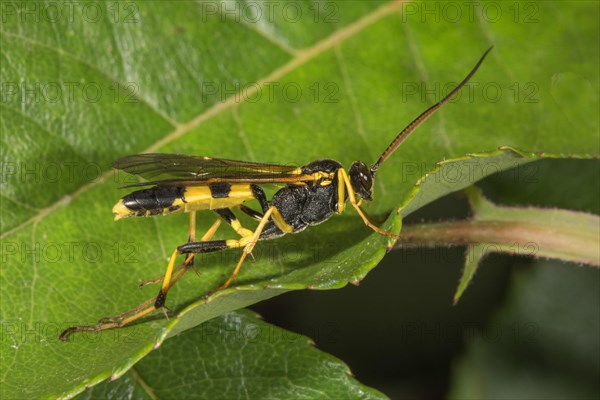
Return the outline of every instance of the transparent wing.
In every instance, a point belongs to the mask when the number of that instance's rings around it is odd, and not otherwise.
[[[168,185],[205,185],[215,182],[226,182],[287,183],[304,180],[301,169],[295,166],[251,162],[177,154],[148,153],[127,156],[113,162],[113,167],[131,174],[140,176],[150,181],[125,186]]]

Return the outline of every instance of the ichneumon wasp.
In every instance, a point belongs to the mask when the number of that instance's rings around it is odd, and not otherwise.
[[[236,277],[243,263],[258,241],[278,238],[289,233],[296,233],[327,220],[334,214],[343,212],[348,200],[367,226],[380,234],[396,238],[396,234],[384,230],[371,223],[360,207],[362,200],[372,201],[374,177],[380,166],[416,128],[459,92],[475,73],[493,47],[489,47],[460,84],[437,103],[422,113],[400,132],[384,151],[376,162],[369,167],[362,161],[355,161],[347,171],[336,160],[326,159],[314,161],[300,167],[174,154],[140,154],[124,157],[112,163],[115,168],[150,180],[125,187],[153,186],[135,191],[123,197],[114,207],[115,220],[130,217],[162,215],[178,212],[190,212],[190,218],[188,242],[176,248],[172,253],[164,276],[146,283],[163,281],[157,296],[118,316],[101,319],[97,325],[70,327],[59,336],[65,341],[71,333],[78,331],[97,331],[124,326],[156,310],[164,307],[168,290],[193,266],[194,255],[234,248],[243,248],[242,254],[232,274],[222,285],[208,293],[207,296],[228,287]],[[198,241],[195,237],[196,211],[211,210],[220,217]],[[222,219],[241,237],[228,240],[211,240]],[[243,227],[232,211],[234,207],[260,222],[254,230]],[[274,184],[285,185],[268,200],[260,184]],[[258,201],[261,211],[257,211],[243,204],[252,200]],[[175,269],[177,255],[185,255],[185,261]]]

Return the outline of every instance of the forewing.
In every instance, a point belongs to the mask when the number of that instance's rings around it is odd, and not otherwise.
[[[289,182],[301,173],[299,168],[295,166],[261,163],[177,154],[148,153],[127,156],[113,162],[113,167],[131,174],[140,176],[150,181],[130,185],[129,186],[164,185],[206,185],[212,182],[249,182],[266,183]]]

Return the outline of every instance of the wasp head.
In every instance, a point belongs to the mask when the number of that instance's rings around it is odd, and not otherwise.
[[[355,161],[351,166],[348,172],[350,181],[354,192],[362,198],[368,201],[372,200],[373,190],[373,174],[366,165],[366,164],[361,161]]]

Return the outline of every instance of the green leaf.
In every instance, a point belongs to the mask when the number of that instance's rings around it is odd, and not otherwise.
[[[480,180],[493,173],[519,167],[540,159],[540,155],[533,153],[525,153],[507,146],[503,146],[496,151],[481,153],[474,153],[459,157],[438,162],[436,168],[428,172],[417,181],[411,193],[407,196],[399,210],[401,214],[405,216],[419,208],[453,191],[469,187],[472,183]]]
[[[485,244],[477,243],[467,247],[467,250],[465,258],[465,266],[455,293],[453,299],[453,304],[457,303],[476,273],[480,263],[486,255],[488,251],[488,246]]]
[[[2,90],[0,152],[2,163],[2,254],[0,319],[2,323],[2,397],[45,397],[70,396],[110,376],[119,376],[167,337],[226,312],[296,288],[337,288],[358,281],[384,256],[388,241],[370,232],[352,210],[306,232],[256,246],[256,262],[247,262],[235,283],[238,290],[225,291],[205,305],[201,296],[225,280],[240,254],[234,251],[197,259],[201,278],[186,277],[170,293],[168,303],[176,316],[167,321],[159,314],[129,328],[96,334],[75,335],[69,344],[57,341],[58,333],[68,326],[94,323],[99,317],[121,313],[155,294],[156,288],[136,289],[140,281],[162,275],[171,249],[187,240],[185,215],[113,222],[110,208],[124,192],[116,189],[124,178],[109,172],[110,161],[122,155],[146,151],[175,152],[298,165],[327,156],[347,165],[358,158],[372,163],[400,129],[462,79],[490,43],[497,46],[462,95],[425,123],[378,172],[375,199],[366,209],[379,226],[388,214],[405,204],[402,215],[512,163],[498,163],[499,146],[513,146],[524,161],[533,155],[597,157],[598,62],[597,5],[590,3],[564,9],[560,2],[534,2],[515,17],[511,4],[488,3],[502,8],[502,19],[488,20],[478,5],[477,18],[431,20],[421,3],[337,2],[314,3],[333,7],[333,13],[302,8],[311,15],[294,21],[286,16],[254,18],[224,12],[219,2],[215,14],[202,3],[180,1],[167,7],[160,2],[84,3],[53,19],[48,3],[3,3],[1,86]],[[442,181],[415,196],[412,187],[443,159],[463,159],[468,152],[483,155],[485,169],[467,179]],[[395,213],[382,226],[399,231],[401,217]],[[214,216],[202,215],[199,231],[207,228]],[[235,234],[223,227],[218,238],[231,238]],[[583,91],[564,82],[585,83]],[[556,79],[556,74],[568,74],[567,79]],[[592,117],[573,120],[580,113]]]
[[[282,329],[259,320],[255,314],[246,311],[228,313],[187,331],[168,341],[137,364],[118,381],[103,383],[82,393],[80,398],[122,398],[129,397],[161,399],[168,398],[234,399],[239,398],[348,398],[377,399],[388,398],[380,393],[357,382],[352,376],[347,366],[339,360],[315,348],[309,338]]]

